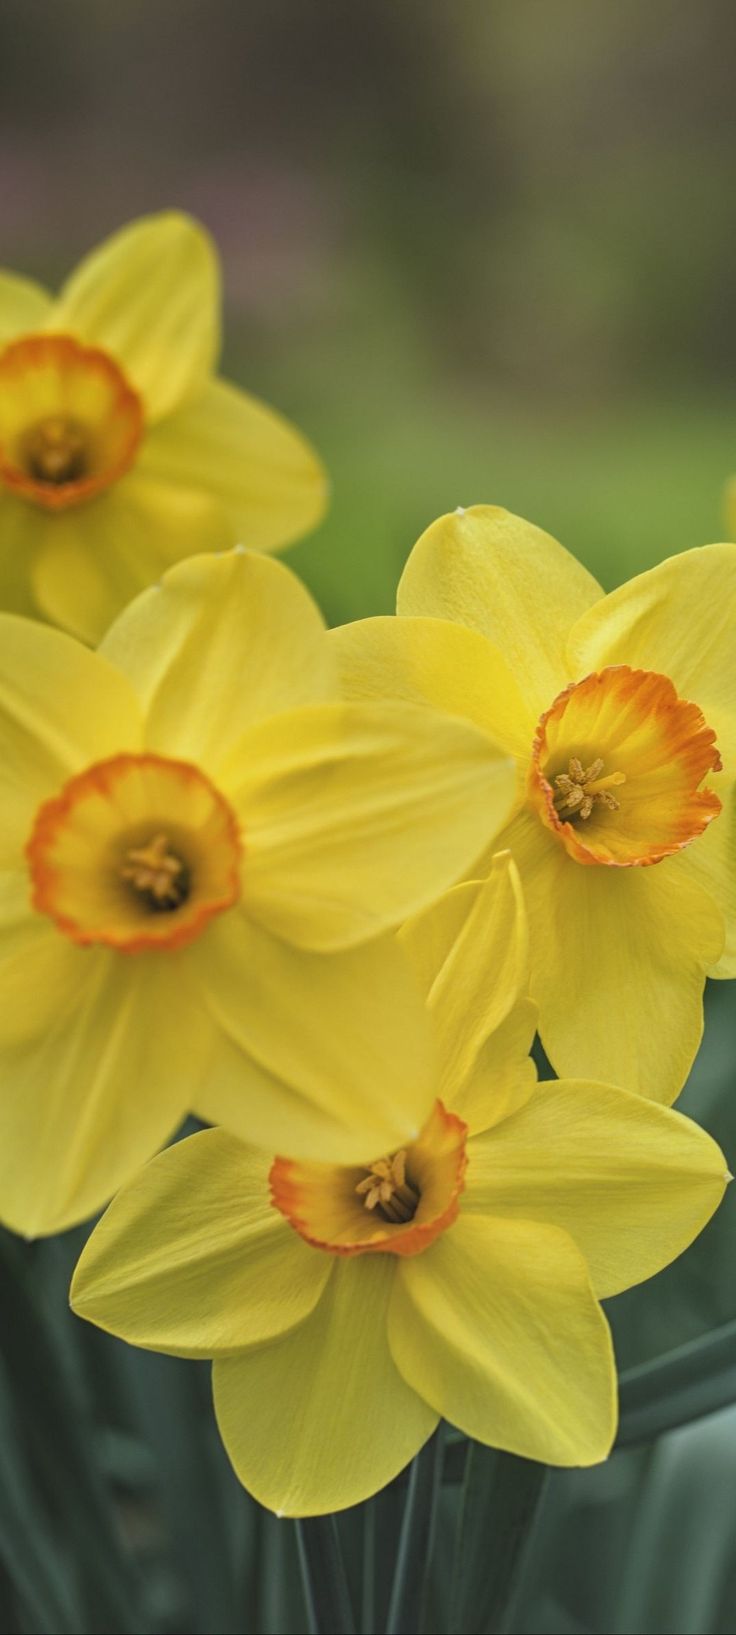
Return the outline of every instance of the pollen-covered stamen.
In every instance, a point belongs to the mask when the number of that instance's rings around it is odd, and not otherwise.
[[[29,474],[39,482],[58,485],[80,480],[88,474],[88,439],[81,424],[68,415],[55,414],[45,417],[28,431],[22,441],[22,451]]]
[[[120,869],[120,877],[129,883],[157,910],[175,909],[183,902],[188,894],[188,872],[184,863],[169,847],[169,840],[165,833],[158,833],[144,846],[129,849],[126,854],[127,861]]]
[[[604,763],[602,758],[596,758],[587,769],[579,758],[573,756],[568,762],[568,772],[555,776],[554,783],[558,792],[554,797],[554,806],[559,815],[567,819],[577,817],[588,819],[597,803],[612,811],[619,810],[619,802],[610,791],[626,782],[626,774],[621,771],[615,771],[603,777]]]
[[[391,1157],[381,1158],[370,1165],[368,1173],[357,1185],[354,1191],[363,1198],[366,1209],[375,1210],[383,1218],[395,1224],[402,1224],[414,1218],[419,1201],[419,1193],[406,1181],[406,1150],[402,1149]]]

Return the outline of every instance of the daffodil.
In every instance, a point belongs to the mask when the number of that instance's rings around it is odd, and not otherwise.
[[[191,553],[230,547],[238,542],[266,551],[288,544],[319,521],[325,502],[325,479],[320,463],[303,437],[269,408],[213,374],[219,347],[219,277],[215,251],[206,232],[183,214],[169,212],[135,221],[99,246],[74,271],[55,299],[29,280],[0,272],[0,605],[22,613],[42,615],[88,641],[97,641],[124,604],[172,564]]]
[[[679,1114],[631,1093],[584,1080],[537,1084],[527,1053],[535,1025],[534,1008],[526,998],[526,934],[516,870],[507,855],[498,859],[486,882],[458,885],[401,933],[435,1029],[440,1066],[433,1107],[416,1139],[347,1167],[264,1156],[218,1128],[189,1137],[152,1160],[115,1199],[83,1251],[71,1289],[76,1312],[135,1345],[185,1356],[214,1358],[214,1403],[223,1441],[242,1483],[266,1506],[290,1516],[333,1511],[365,1499],[396,1475],[431,1434],[441,1416],[479,1441],[557,1465],[588,1465],[607,1457],[616,1428],[616,1379],[608,1325],[597,1301],[649,1276],[682,1251],[718,1206],[726,1180],[724,1158],[708,1135]]]
[[[501,509],[480,506],[442,518],[425,532],[410,556],[398,591],[398,618],[366,620],[334,632],[346,686],[354,698],[389,697],[428,702],[474,722],[517,759],[517,810],[501,834],[487,840],[512,850],[520,869],[530,921],[533,996],[539,1005],[541,1039],[558,1074],[587,1073],[670,1103],[680,1092],[701,1037],[704,976],[736,976],[736,544],[720,544],[684,552],[605,596],[593,577],[551,537]]]
[[[188,1108],[256,1142],[339,1161],[414,1132],[428,1109],[426,1024],[421,1002],[389,930],[457,878],[481,847],[488,808],[500,822],[513,797],[514,768],[474,727],[412,707],[342,703],[332,653],[320,615],[298,580],[274,559],[238,550],[182,563],[127,608],[95,653],[60,631],[10,615],[0,615],[0,761],[4,817],[0,877],[0,1218],[25,1234],[56,1231],[92,1212],[176,1128]]]

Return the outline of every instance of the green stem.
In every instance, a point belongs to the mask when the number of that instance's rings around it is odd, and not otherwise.
[[[361,1620],[362,1635],[373,1635],[376,1619],[376,1549],[377,1501],[376,1497],[365,1504],[363,1514]]]
[[[387,1635],[415,1635],[421,1624],[429,1563],[431,1559],[443,1465],[444,1441],[442,1424],[416,1457],[411,1468],[387,1623]]]
[[[324,1516],[295,1521],[298,1551],[309,1626],[309,1635],[354,1635],[355,1624],[336,1521],[333,1516]]]
[[[548,1467],[470,1442],[467,1449],[465,1475],[461,1494],[453,1580],[451,1626],[454,1635],[472,1635],[479,1630],[491,1635],[501,1635],[505,1631],[520,1571],[546,1484]]]

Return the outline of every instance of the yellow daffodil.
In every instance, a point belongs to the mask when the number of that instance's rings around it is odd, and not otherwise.
[[[0,604],[18,612],[44,616],[86,640],[96,642],[124,604],[178,560],[190,554],[242,543],[264,551],[284,546],[318,522],[325,504],[325,479],[317,457],[299,433],[265,405],[213,375],[219,347],[219,277],[215,251],[205,230],[182,214],[171,212],[138,220],[109,238],[81,263],[55,299],[29,280],[0,272]]]
[[[514,765],[472,726],[413,707],[342,703],[332,653],[320,615],[298,580],[274,559],[238,550],[182,563],[125,610],[96,654],[60,631],[9,615],[0,615],[0,761],[4,816],[0,884],[0,1076],[0,1219],[28,1235],[58,1230],[93,1211],[176,1127],[190,1108],[256,1142],[341,1161],[414,1132],[428,1108],[424,1009],[389,929],[446,887],[480,850],[489,809],[499,823],[513,801]]]
[[[155,1159],[118,1195],[92,1235],[75,1272],[71,1301],[77,1313],[137,1345],[185,1356],[214,1357],[214,1402],[222,1436],[240,1480],[264,1505],[291,1516],[333,1511],[366,1498],[397,1474],[429,1437],[441,1416],[484,1443],[556,1465],[588,1465],[606,1457],[616,1430],[615,1371],[608,1326],[597,1301],[651,1275],[685,1248],[717,1207],[726,1182],[724,1158],[711,1138],[683,1116],[630,1093],[585,1080],[537,1084],[527,1051],[535,1026],[534,1008],[526,998],[526,935],[516,870],[506,855],[498,859],[486,883],[457,886],[401,933],[435,1028],[441,1067],[434,1106],[416,1140],[348,1167],[264,1156],[217,1128],[188,1138]]]
[[[398,592],[398,618],[367,620],[334,632],[346,687],[354,698],[393,697],[435,705],[474,722],[516,758],[519,771],[517,810],[495,844],[511,848],[520,868],[530,921],[533,996],[539,1005],[541,1039],[558,1074],[587,1073],[670,1103],[682,1087],[702,1034],[702,997],[705,975],[736,976],[736,544],[712,545],[671,558],[605,597],[596,582],[553,538],[499,508],[477,507],[441,519],[425,532],[409,558]]]

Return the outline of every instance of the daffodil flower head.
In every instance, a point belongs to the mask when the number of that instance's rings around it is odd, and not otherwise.
[[[702,994],[706,975],[736,976],[736,644],[736,545],[710,545],[670,559],[607,596],[570,554],[539,529],[497,508],[480,505],[442,518],[427,530],[410,555],[398,592],[398,619],[367,620],[333,632],[346,688],[353,698],[399,697],[445,709],[474,722],[516,758],[518,773],[517,806],[511,820],[488,845],[510,847],[520,868],[531,925],[532,993],[539,1006],[541,1039],[557,1072],[602,1076],[658,1100],[672,1102],[682,1088],[702,1034]]]
[[[205,230],[181,213],[168,212],[139,220],[117,232],[82,261],[55,299],[30,281],[0,273],[0,605],[25,613],[41,614],[88,641],[97,641],[123,605],[173,563],[192,553],[231,547],[237,540],[267,552],[288,544],[319,522],[327,495],[321,463],[302,436],[265,405],[214,376],[219,342],[219,272],[214,248]]]
[[[513,802],[514,764],[472,726],[410,706],[344,703],[327,631],[309,595],[284,565],[257,553],[239,550],[182,563],[126,609],[96,653],[60,631],[10,615],[0,615],[0,752],[5,820],[0,858],[0,961],[4,998],[0,1050],[4,1088],[0,1178],[0,1218],[27,1235],[59,1230],[97,1209],[137,1165],[171,1135],[189,1109],[273,1150],[287,1135],[291,1153],[342,1161],[415,1138],[432,1101],[431,1045],[420,999],[392,931],[466,869],[483,844],[489,802],[499,823]]]
[[[705,1132],[680,1115],[638,1096],[589,1080],[538,1083],[528,1055],[537,1013],[527,998],[528,944],[518,872],[508,854],[496,858],[486,882],[458,885],[404,928],[399,937],[425,999],[440,1061],[436,1097],[415,1139],[348,1165],[261,1154],[217,1128],[186,1139],[156,1158],[118,1195],[87,1243],[73,1279],[72,1303],[77,1313],[135,1344],[180,1355],[214,1358],[214,1402],[222,1438],[244,1486],[281,1515],[331,1512],[366,1498],[395,1476],[445,1418],[473,1438],[552,1465],[588,1465],[606,1458],[616,1431],[616,1376],[609,1331],[599,1300],[651,1275],[685,1248],[717,1207],[727,1180],[723,1154]]]
[[[532,745],[528,800],[576,863],[624,868],[656,863],[690,845],[721,812],[721,801],[712,789],[699,787],[704,777],[723,768],[714,735],[698,706],[679,698],[670,678],[623,665],[607,667],[569,685],[542,715]],[[601,751],[590,763],[584,746],[591,742]]]
[[[414,1141],[397,1151],[355,1168],[323,1166],[277,1157],[269,1174],[272,1202],[307,1242],[345,1257],[380,1251],[402,1255],[418,1254],[456,1219],[466,1166],[466,1124],[437,1100],[430,1116]]]

